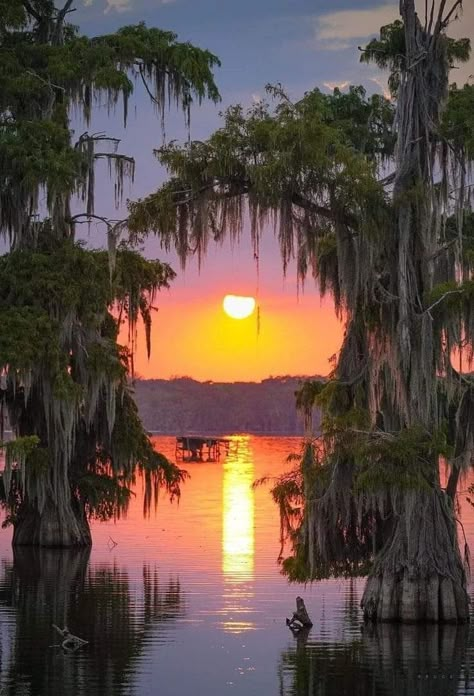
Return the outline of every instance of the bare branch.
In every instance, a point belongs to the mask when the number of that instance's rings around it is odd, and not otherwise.
[[[430,16],[429,24],[428,25],[427,32],[428,36],[431,32],[433,27],[434,18],[435,6],[435,0],[432,0]]]
[[[433,33],[434,37],[438,37],[437,36],[441,30],[443,22],[443,17],[446,6],[448,0],[441,0],[440,5],[438,12],[438,15],[434,31]]]
[[[116,228],[126,223],[127,219],[118,220],[114,220],[101,216],[94,214],[84,213],[80,213],[68,218],[67,222],[74,224],[83,218],[85,218],[82,222],[89,222],[94,219],[99,221],[105,224],[109,228]]]
[[[442,22],[442,28],[444,28],[448,26],[452,18],[457,10],[462,7],[462,4],[463,0],[456,0],[455,4],[454,5]]]
[[[59,85],[52,83],[51,82],[46,80],[32,70],[26,70],[25,72],[30,75],[34,77],[47,86],[52,90],[52,89],[56,89],[65,92],[65,88]]]
[[[122,141],[118,138],[108,136],[102,132],[95,133],[91,135],[86,131],[79,138],[75,145],[76,148],[81,146],[83,142],[96,141],[106,141],[114,143],[116,146]]]
[[[72,4],[74,0],[68,0],[64,6],[58,13],[54,30],[51,40],[54,46],[62,42],[62,36],[63,26],[66,15],[70,12],[75,11],[70,9]]]
[[[384,178],[378,181],[379,184],[384,187],[389,185],[395,181],[397,174],[397,172],[393,172]]]
[[[449,296],[455,294],[463,294],[465,290],[461,289],[457,289],[459,290],[454,290],[448,291],[444,294],[434,303],[423,312],[424,314],[428,313],[431,317],[431,310],[432,310]]]

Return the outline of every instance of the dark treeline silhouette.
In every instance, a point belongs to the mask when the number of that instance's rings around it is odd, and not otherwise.
[[[182,377],[169,380],[137,380],[135,384],[136,398],[142,420],[146,429],[167,434],[194,433],[221,433],[242,432],[270,434],[299,435],[303,433],[303,421],[295,406],[295,393],[307,377],[282,376],[268,378],[259,383],[249,382],[222,383],[218,382],[200,382],[188,377]],[[317,413],[314,419],[314,428],[318,428],[319,420]]]

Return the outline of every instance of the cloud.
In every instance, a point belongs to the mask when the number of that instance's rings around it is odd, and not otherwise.
[[[107,4],[103,14],[107,14],[111,11],[115,11],[121,13],[131,10],[131,0],[107,0]]]
[[[386,4],[380,7],[367,10],[358,10],[338,11],[319,16],[316,21],[315,38],[320,47],[333,50],[339,50],[343,48],[348,48],[354,45],[354,40],[367,38],[372,35],[378,34],[380,27],[393,21],[397,17],[396,6]]]
[[[106,0],[106,7],[103,14],[108,14],[109,12],[114,11],[121,13],[129,11],[132,9],[132,4],[137,0]],[[177,0],[155,0],[155,6],[171,4]],[[94,0],[84,0],[86,4],[91,5]],[[143,4],[143,0],[141,0],[141,4]]]
[[[380,2],[380,6],[369,9],[349,10],[342,10],[320,15],[315,18],[315,29],[314,36],[317,48],[328,50],[340,50],[353,48],[379,33],[380,27],[390,23],[399,17],[399,0],[391,0],[387,2]],[[474,36],[474,4],[473,0],[468,0],[464,5],[464,10],[460,20],[452,22],[449,28],[449,33],[453,38],[470,37]],[[474,72],[474,55],[469,63],[451,72],[451,80],[462,84],[467,81]],[[424,17],[425,0],[417,0],[419,16]]]
[[[371,76],[370,81],[377,85],[380,89],[383,95],[386,99],[391,100],[392,96],[388,87],[388,82],[386,78],[382,78],[372,77]]]
[[[351,83],[350,81],[334,82],[336,81],[329,81],[323,83],[325,87],[331,91],[333,91],[337,88],[342,91],[349,87]]]

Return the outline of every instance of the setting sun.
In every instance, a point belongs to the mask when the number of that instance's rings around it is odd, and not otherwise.
[[[238,296],[234,295],[225,295],[223,302],[223,308],[227,315],[235,319],[244,319],[250,316],[254,312],[256,304],[255,298],[251,297]]]

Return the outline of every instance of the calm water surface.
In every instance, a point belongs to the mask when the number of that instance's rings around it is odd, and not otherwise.
[[[286,468],[285,456],[299,447],[298,439],[237,437],[237,447],[220,463],[187,463],[192,478],[186,483],[179,506],[163,499],[150,519],[143,519],[140,481],[127,520],[93,525],[94,548],[89,552],[10,550],[11,533],[7,530],[0,535],[0,695],[116,695],[203,696],[227,694],[251,696],[436,695],[474,694],[474,639],[470,629],[453,627],[420,629],[388,627],[362,631],[359,604],[363,585],[358,581],[328,581],[305,587],[288,585],[277,564],[279,529],[278,514],[266,488],[252,489],[251,482],[267,474],[277,474]],[[291,615],[297,594],[303,596],[315,625],[307,637],[294,638],[285,625],[285,617]],[[58,641],[50,624],[68,625],[72,632],[90,641],[85,649],[71,656],[53,645]],[[470,544],[474,547],[474,515],[463,494],[461,514]],[[157,438],[157,447],[174,457],[174,438]]]

